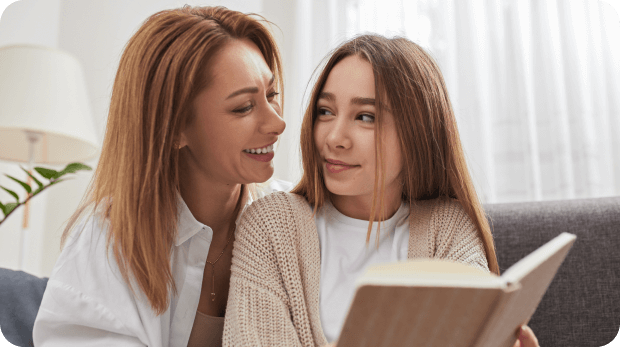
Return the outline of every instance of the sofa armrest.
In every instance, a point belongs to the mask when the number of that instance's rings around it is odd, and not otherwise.
[[[24,272],[0,268],[0,328],[6,340],[17,346],[33,346],[32,333],[35,319],[38,312],[47,283],[48,278],[39,278]]]

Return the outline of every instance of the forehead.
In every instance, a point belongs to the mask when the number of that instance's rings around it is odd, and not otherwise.
[[[375,90],[374,75],[372,67],[370,63],[356,55],[352,55],[345,58],[336,64],[332,69],[329,74],[323,89],[324,92],[329,92],[335,94],[338,100],[338,95],[347,99],[350,97],[366,97],[373,98],[375,94]]]
[[[225,45],[213,58],[209,72],[212,77],[208,89],[221,92],[222,94],[236,90],[240,88],[255,86],[266,79],[271,80],[272,73],[267,64],[260,50],[254,43],[246,39],[239,40],[235,39]]]

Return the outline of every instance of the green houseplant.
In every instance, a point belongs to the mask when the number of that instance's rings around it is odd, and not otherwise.
[[[14,191],[1,186],[0,188],[7,192],[15,198],[15,202],[5,203],[0,202],[0,210],[3,214],[3,218],[0,221],[0,225],[4,222],[10,214],[14,212],[19,206],[23,205],[38,194],[49,187],[67,179],[68,178],[60,178],[68,174],[72,174],[81,170],[92,170],[92,168],[82,163],[69,163],[63,170],[59,171],[47,168],[39,167],[35,167],[34,169],[43,179],[38,179],[31,173],[22,167],[21,168],[34,182],[38,186],[35,188],[27,183],[9,175],[4,175],[6,176],[20,185],[25,190],[27,194],[24,200],[20,201],[19,195]]]

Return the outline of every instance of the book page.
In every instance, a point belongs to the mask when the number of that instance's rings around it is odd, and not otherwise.
[[[504,286],[504,280],[492,273],[484,271],[468,265],[448,260],[428,259],[418,259],[371,266],[356,282],[357,287],[369,284],[413,286],[462,287],[491,288],[500,288]]]
[[[369,267],[365,274],[371,275],[378,274],[382,275],[387,274],[393,274],[404,275],[424,273],[445,273],[449,274],[456,273],[464,273],[488,276],[496,276],[493,274],[465,264],[449,260],[437,259],[412,259],[398,262],[374,265]]]

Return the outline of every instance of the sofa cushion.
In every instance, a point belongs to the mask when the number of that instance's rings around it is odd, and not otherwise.
[[[504,270],[562,232],[568,232],[576,235],[577,239],[544,296],[528,325],[534,330],[541,346],[605,346],[619,334],[620,322],[620,197],[591,199],[484,205],[492,227],[500,270]]]
[[[6,340],[17,346],[33,346],[32,333],[35,319],[38,312],[47,283],[48,278],[40,278],[21,271],[16,271],[0,268],[0,328]]]

